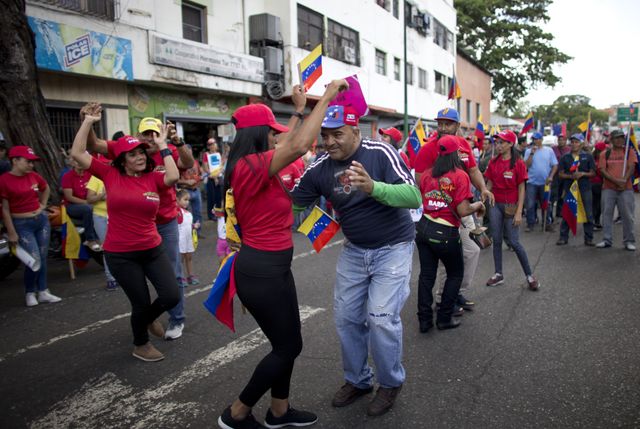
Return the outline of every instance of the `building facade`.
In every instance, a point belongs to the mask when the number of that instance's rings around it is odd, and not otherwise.
[[[357,74],[371,113],[362,120],[363,136],[375,135],[377,127],[401,124],[404,113],[404,81],[408,83],[408,113],[411,118],[433,119],[439,109],[452,105],[447,96],[456,58],[455,32],[456,15],[452,0],[326,0],[322,2],[311,0],[140,0],[91,2],[83,0],[27,0],[27,13],[30,25],[36,36],[36,57],[40,82],[56,137],[63,146],[70,145],[78,125],[78,110],[86,101],[100,101],[106,108],[99,132],[107,138],[117,131],[134,134],[141,117],[150,116],[177,121],[179,133],[198,150],[211,135],[230,140],[234,131],[228,125],[232,111],[244,104],[261,100],[270,104],[281,121],[286,121],[291,111],[290,96],[293,85],[299,83],[297,63],[319,44],[324,45],[323,75],[308,93],[311,102],[322,94],[324,85],[333,79]],[[407,68],[405,74],[403,31],[407,24]]]
[[[458,50],[456,61],[456,75],[458,79],[461,90],[461,98],[457,100],[458,110],[460,115],[463,132],[468,133],[475,129],[479,118],[481,118],[482,123],[486,125],[490,124],[491,118],[490,106],[491,98],[491,73],[473,59],[462,50]]]

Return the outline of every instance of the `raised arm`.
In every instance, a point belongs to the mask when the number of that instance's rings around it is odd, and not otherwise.
[[[84,119],[75,137],[71,150],[71,156],[82,168],[87,169],[90,167],[92,159],[91,155],[87,151],[87,141],[89,133],[94,123],[101,120],[101,108],[94,111],[92,115],[85,114]]]
[[[153,135],[154,140],[163,158],[165,170],[164,179],[165,185],[172,186],[176,184],[179,178],[179,173],[178,168],[173,158],[171,150],[168,149],[166,141],[169,130],[168,124],[162,124],[160,128],[161,133],[159,135],[154,132]]]
[[[269,168],[269,175],[273,176],[285,167],[308,151],[319,133],[324,116],[329,103],[339,92],[348,88],[348,83],[343,79],[332,81],[327,87],[325,92],[312,111],[301,126],[296,129],[282,135],[279,141]]]

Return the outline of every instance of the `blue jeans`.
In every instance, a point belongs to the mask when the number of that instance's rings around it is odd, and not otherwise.
[[[201,212],[202,208],[202,198],[201,193],[199,188],[194,190],[189,189],[185,189],[189,194],[190,198],[191,212],[193,216],[193,224],[197,223],[202,224],[202,216]]]
[[[66,209],[69,216],[74,219],[78,219],[82,221],[82,225],[84,229],[84,236],[85,240],[90,241],[97,241],[98,237],[94,229],[93,214],[93,209],[91,205],[87,204],[73,204],[69,203],[66,205]]]
[[[587,218],[587,222],[583,224],[584,238],[585,241],[593,241],[593,230],[594,226],[593,209],[593,198],[592,193],[589,189],[589,191],[581,192],[581,196],[585,212]],[[560,231],[560,239],[568,240],[569,234],[570,229],[568,223],[563,219],[561,224]]]
[[[400,315],[401,311],[410,291],[409,284],[412,266],[413,242],[406,242],[374,249],[359,248],[346,240],[338,260],[334,301],[335,322],[341,346],[345,380],[359,388],[367,388],[373,385],[373,371],[367,362],[369,344],[378,375],[377,378],[380,385],[386,388],[398,387],[404,383],[405,371],[402,365],[402,323]]]
[[[50,226],[47,215],[45,213],[29,218],[12,218],[14,227],[19,237],[19,245],[35,259],[40,261],[40,270],[36,272],[25,266],[24,279],[24,284],[26,293],[32,293],[38,291],[43,291],[47,289],[47,260],[50,235]]]
[[[176,279],[182,277],[182,272],[179,249],[179,239],[178,224],[176,219],[164,224],[157,224],[157,229],[161,237],[165,251],[172,265],[173,271]],[[180,298],[178,303],[175,307],[168,311],[169,315],[169,325],[173,326],[184,323],[185,318],[184,309],[184,286],[179,282]]]
[[[504,203],[497,203],[489,209],[490,221],[490,225],[493,242],[493,252],[495,272],[502,274],[502,240],[504,236],[509,244],[513,249],[516,254],[526,276],[528,276],[532,274],[527,255],[522,245],[519,241],[519,228],[514,226],[512,217],[505,217],[504,212]]]
[[[216,185],[213,178],[209,178],[206,185],[207,203],[207,215],[209,220],[215,220],[215,216],[212,212],[213,207],[222,207],[222,186],[219,184]]]
[[[108,222],[108,218],[106,217],[94,214],[93,217],[93,222],[96,233],[100,241],[104,242],[106,235],[107,228]],[[115,282],[115,279],[111,273],[108,267],[106,260],[106,256],[103,254],[105,274],[108,282]]]
[[[544,199],[544,185],[536,185],[528,183],[526,185],[526,209],[527,225],[530,229],[534,226],[536,218],[537,207],[536,204],[539,201],[541,204]],[[551,204],[550,207],[547,211],[547,223],[548,225],[552,224],[553,220],[552,215]]]

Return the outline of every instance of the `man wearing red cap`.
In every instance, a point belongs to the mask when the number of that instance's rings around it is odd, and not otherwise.
[[[420,182],[420,175],[427,169],[432,167],[438,155],[439,146],[437,142],[442,136],[449,135],[454,136],[458,134],[460,125],[458,112],[451,108],[446,108],[439,111],[436,118],[437,124],[437,132],[433,134],[426,140],[426,144],[419,151],[414,163],[416,178]],[[464,294],[470,287],[478,265],[480,250],[476,243],[472,241],[468,232],[476,228],[473,216],[464,216],[462,220],[462,225],[459,232],[463,247],[463,253],[465,270],[458,301],[458,307],[455,314],[461,315],[464,310],[473,310],[474,303],[466,298]],[[488,201],[491,206],[494,202],[494,196],[487,188],[483,177],[478,167],[471,148],[465,138],[459,137],[459,157],[474,187],[480,191],[482,200]],[[441,295],[442,283],[437,294]]]
[[[334,304],[336,328],[341,342],[345,384],[333,395],[332,406],[345,407],[373,390],[374,374],[368,363],[369,351],[376,366],[376,377],[380,386],[375,397],[366,409],[369,416],[383,415],[392,407],[405,379],[405,373],[402,363],[402,325],[400,313],[409,294],[415,227],[408,209],[421,206],[420,193],[408,168],[394,149],[382,142],[361,138],[358,126],[358,114],[348,106],[333,105],[328,108],[320,131],[328,153],[307,169],[291,194],[296,204],[307,206],[323,196],[332,203],[346,239],[338,260]]]
[[[381,135],[381,140],[392,145],[393,147],[397,149],[401,157],[407,166],[410,165],[408,156],[401,150],[402,143],[403,139],[403,135],[397,128],[393,127],[387,128],[380,128],[379,132]]]

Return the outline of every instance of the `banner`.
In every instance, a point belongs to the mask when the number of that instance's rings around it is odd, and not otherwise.
[[[28,17],[29,25],[35,34],[36,46],[35,51],[36,63],[39,68],[124,80],[133,80],[132,51],[131,40],[32,17]]]

